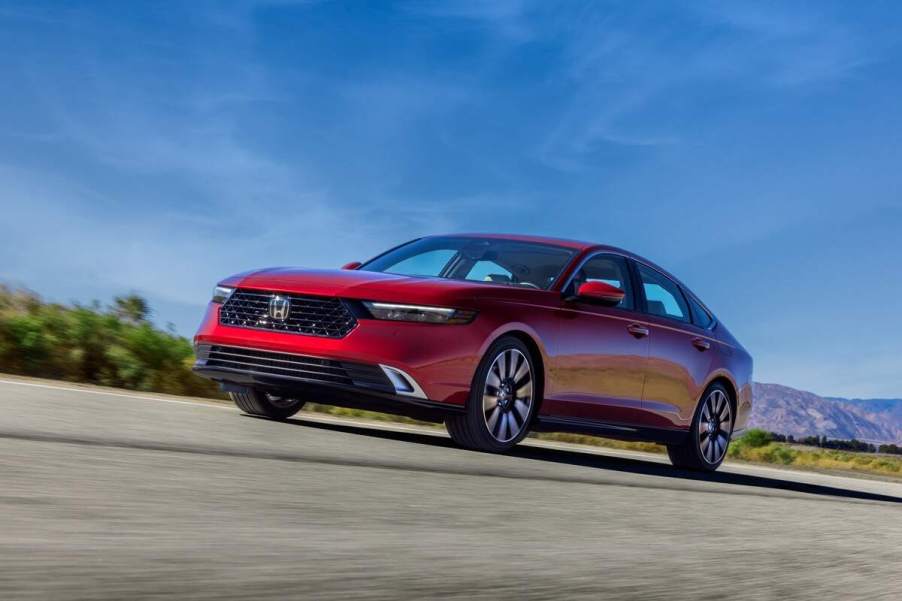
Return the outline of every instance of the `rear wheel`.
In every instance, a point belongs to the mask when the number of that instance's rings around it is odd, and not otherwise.
[[[503,337],[493,344],[481,362],[474,379],[466,414],[449,418],[445,423],[450,436],[459,445],[476,450],[502,452],[511,448],[527,435],[537,404],[536,374],[532,354],[523,342],[513,337]]]
[[[734,418],[730,394],[722,384],[714,383],[704,392],[703,399],[696,412],[689,435],[681,444],[668,446],[668,454],[674,466],[695,470],[714,471],[720,466],[725,457],[732,433]]]
[[[229,393],[232,400],[242,411],[248,414],[262,416],[278,420],[284,420],[296,414],[305,405],[304,401],[279,396],[253,389],[248,389],[247,391],[238,393],[234,392]]]

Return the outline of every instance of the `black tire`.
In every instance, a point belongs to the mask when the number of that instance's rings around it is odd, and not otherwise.
[[[727,453],[735,420],[735,409],[734,400],[726,387],[719,383],[714,383],[705,390],[698,404],[689,433],[681,444],[667,446],[668,454],[672,464],[677,467],[698,471],[713,472],[721,465]],[[707,418],[714,413],[711,403],[718,403],[717,416],[713,419]],[[716,426],[708,427],[708,423],[717,422]],[[724,416],[729,419],[721,421]]]
[[[445,422],[446,429],[454,442],[463,447],[475,450],[491,452],[503,452],[512,448],[527,435],[539,403],[540,387],[534,359],[528,347],[520,339],[510,336],[504,336],[493,343],[480,363],[475,374],[465,414],[448,418]],[[491,390],[497,391],[496,404],[486,409],[484,396]],[[529,372],[515,378],[523,370],[524,360]],[[493,386],[492,381],[499,381],[499,386]],[[490,428],[490,421],[494,427],[494,432]],[[498,363],[503,354],[505,359]],[[500,373],[503,366],[505,373]]]
[[[296,414],[304,406],[305,401],[280,397],[254,389],[248,389],[248,391],[239,393],[231,392],[229,394],[234,403],[244,412],[248,414],[266,417],[277,420],[284,420]]]

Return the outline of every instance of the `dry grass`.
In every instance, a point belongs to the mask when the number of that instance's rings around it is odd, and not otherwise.
[[[811,470],[840,471],[850,471],[902,478],[902,456],[871,453],[861,453],[809,447],[801,447],[775,442],[768,442],[760,446],[754,446],[744,442],[742,437],[730,445],[728,457],[748,462],[787,466]]]

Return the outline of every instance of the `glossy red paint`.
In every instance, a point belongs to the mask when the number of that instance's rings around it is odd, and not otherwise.
[[[219,323],[220,304],[211,303],[195,338],[195,345],[224,345],[304,355],[397,368],[409,374],[433,403],[459,408],[465,405],[477,366],[491,343],[506,333],[518,336],[533,349],[543,384],[537,424],[547,429],[568,429],[570,425],[595,426],[616,437],[619,428],[633,438],[664,440],[667,433],[682,433],[688,429],[704,390],[717,379],[735,394],[737,431],[745,426],[751,407],[752,359],[719,320],[709,329],[640,311],[617,308],[561,293],[583,260],[598,253],[609,253],[651,266],[678,282],[663,270],[637,255],[612,247],[531,236],[471,235],[551,244],[575,250],[574,255],[551,289],[541,290],[493,283],[404,276],[355,270],[268,269],[240,274],[223,280],[220,285],[249,290],[340,298],[349,301],[375,301],[457,308],[478,312],[470,324],[455,325],[384,321],[361,317],[353,330],[343,338],[328,338],[230,326]]]

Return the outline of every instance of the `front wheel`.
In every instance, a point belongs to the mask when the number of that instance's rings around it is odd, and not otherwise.
[[[531,352],[522,341],[513,337],[503,337],[492,345],[481,362],[476,374],[465,414],[449,418],[445,424],[451,438],[459,445],[476,450],[502,452],[511,448],[526,436],[536,408],[538,391],[534,361]]]
[[[239,393],[231,392],[229,394],[234,403],[244,412],[248,414],[266,417],[278,420],[284,420],[294,415],[304,406],[305,402],[300,400],[278,396],[258,390],[248,389],[248,391]]]
[[[703,399],[696,412],[689,434],[681,444],[668,446],[668,454],[673,466],[702,471],[714,471],[720,466],[725,457],[732,433],[734,420],[732,404],[729,393],[722,384],[714,383],[706,390]]]

